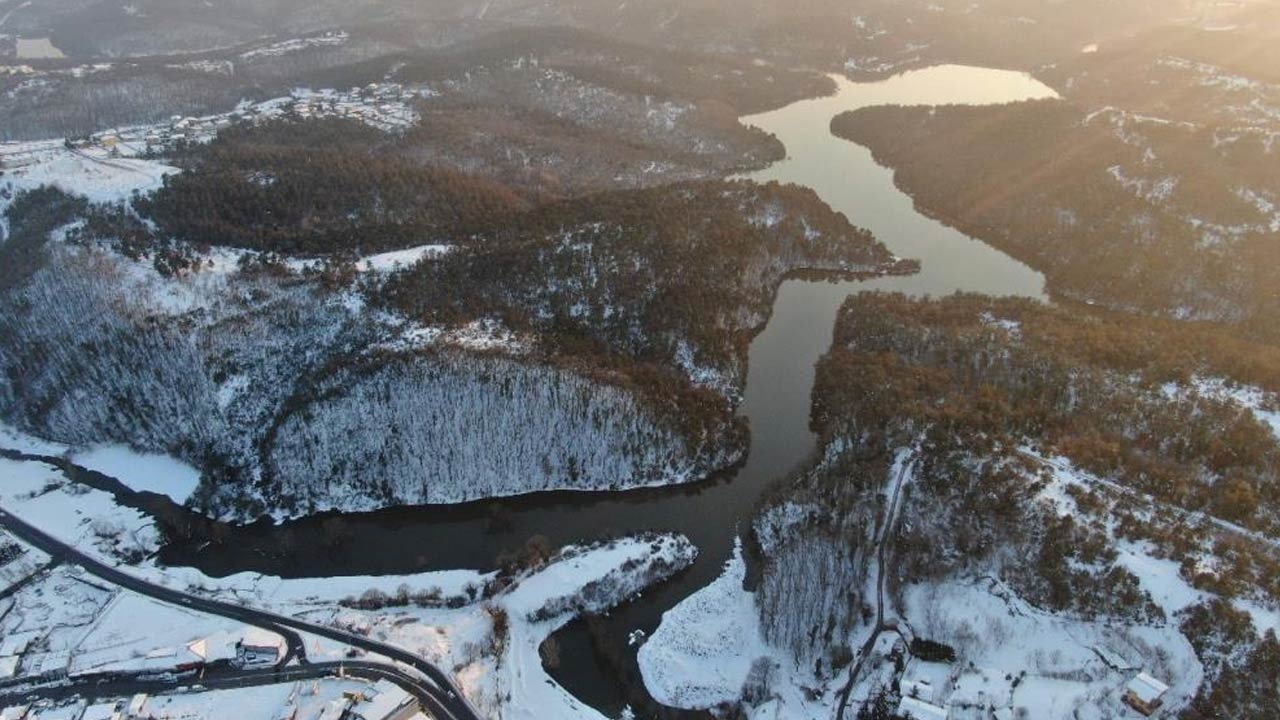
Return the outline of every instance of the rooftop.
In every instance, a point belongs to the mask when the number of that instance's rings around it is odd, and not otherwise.
[[[1148,674],[1144,672],[1131,679],[1126,687],[1137,699],[1145,703],[1149,703],[1159,698],[1170,689],[1167,685]]]
[[[910,697],[904,697],[897,710],[898,714],[910,720],[947,720],[947,709]]]

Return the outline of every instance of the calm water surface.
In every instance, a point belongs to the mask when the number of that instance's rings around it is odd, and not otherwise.
[[[169,563],[194,565],[215,576],[250,569],[289,577],[402,573],[441,568],[490,568],[499,552],[519,547],[527,538],[540,533],[557,545],[644,530],[676,531],[686,535],[701,549],[698,561],[689,570],[608,617],[607,637],[621,645],[633,629],[652,633],[664,611],[715,578],[765,489],[801,466],[816,448],[807,424],[815,361],[829,348],[837,309],[848,294],[875,289],[937,296],[960,290],[1043,298],[1043,276],[999,252],[914,211],[912,201],[893,186],[891,172],[875,164],[867,149],[831,136],[828,123],[840,112],[875,105],[989,104],[1055,96],[1052,90],[1024,74],[956,66],[940,66],[907,73],[877,83],[853,83],[837,77],[838,91],[834,96],[797,102],[776,111],[743,118],[743,122],[776,134],[789,150],[787,159],[748,177],[761,181],[775,180],[807,185],[855,224],[868,228],[897,255],[923,261],[920,274],[858,282],[787,281],[780,289],[769,324],[751,345],[748,379],[741,411],[751,423],[751,446],[747,462],[735,472],[690,486],[612,493],[549,493],[448,507],[404,508],[343,516],[345,542],[338,551],[323,550],[321,517],[279,525],[239,528],[234,542],[216,546],[168,547],[163,558]],[[613,716],[624,703],[612,676],[600,668],[583,623],[574,623],[560,633],[562,665],[554,674],[575,695]]]

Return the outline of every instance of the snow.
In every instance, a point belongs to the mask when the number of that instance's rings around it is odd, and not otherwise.
[[[903,697],[898,708],[898,714],[910,720],[946,720],[948,714],[945,709],[911,697]]]
[[[117,479],[133,490],[166,495],[178,503],[184,503],[198,487],[201,473],[198,469],[169,456],[137,452],[123,445],[100,445],[74,451],[65,445],[43,440],[17,430],[8,425],[0,424],[0,449],[13,450],[26,454],[48,456],[69,456],[74,463]]]
[[[344,44],[349,38],[348,32],[340,30],[327,32],[313,37],[291,39],[268,45],[245,52],[240,55],[241,60],[252,60],[278,57],[311,48],[327,46],[338,46]]]
[[[60,143],[0,143],[0,159],[8,165],[0,186],[11,183],[14,192],[50,184],[67,192],[82,195],[95,203],[113,203],[129,199],[134,191],[146,193],[158,188],[166,175],[178,172],[177,168],[153,161],[136,158],[112,158],[104,151],[94,148],[81,151],[70,151]]]
[[[319,718],[326,707],[336,706],[344,710],[352,704],[350,698],[369,691],[373,684],[362,680],[330,678],[316,681],[277,684],[228,690],[176,693],[150,697],[145,704],[146,717],[169,718],[183,718],[189,720],[222,720],[229,717],[238,720],[277,720],[283,711],[296,709],[299,720]]]
[[[1151,703],[1169,690],[1167,685],[1146,673],[1140,673],[1126,685],[1128,691],[1133,693],[1136,698],[1145,703]]]
[[[1171,688],[1165,704],[1175,713],[1196,694],[1204,673],[1192,647],[1173,621],[1165,625],[1126,625],[1113,621],[1086,621],[1045,612],[1026,604],[1001,582],[988,578],[971,582],[947,581],[932,585],[912,585],[903,590],[904,615],[917,636],[949,644],[957,651],[958,666],[975,666],[957,679],[957,693],[948,700],[955,703],[974,699],[980,689],[994,706],[1007,697],[1012,709],[1026,708],[1031,718],[1065,719],[1103,707],[1118,708],[1117,690],[1129,679],[1111,668],[1099,657],[1099,650],[1168,680]],[[1025,674],[1015,688],[1004,677]]]
[[[600,546],[567,548],[544,566],[518,576],[512,586],[485,603],[477,602],[454,609],[406,606],[366,612],[338,607],[338,600],[376,588],[392,596],[402,584],[414,589],[440,588],[443,596],[466,595],[468,587],[481,587],[492,575],[462,570],[405,576],[322,578],[287,580],[249,572],[214,579],[190,568],[161,568],[151,559],[124,569],[154,583],[341,627],[354,628],[417,653],[454,673],[467,696],[493,714],[512,720],[603,717],[553,682],[543,669],[538,647],[555,631],[576,615],[578,606],[564,599],[579,598],[591,611],[604,611],[692,562],[697,550],[682,536],[654,535],[621,539]],[[50,655],[49,666],[73,664],[73,670],[139,669],[167,663],[194,643],[204,643],[212,656],[225,655],[230,644],[244,636],[244,626],[167,606],[124,591],[108,592],[77,582],[77,594],[58,593],[21,618],[33,627],[5,627],[6,634],[58,624],[81,629],[57,642],[56,648],[83,648],[85,655]],[[69,483],[56,468],[40,462],[0,460],[0,505],[61,540],[118,565],[116,548],[131,544],[153,552],[159,539],[149,519],[136,510],[117,505],[110,494]],[[285,685],[223,693],[206,692],[153,698],[147,709],[192,718],[272,719],[260,709],[281,709],[285,695],[299,694]],[[497,659],[484,653],[492,643],[490,606],[508,611],[509,633]],[[345,658],[347,647],[303,633],[311,660]],[[80,571],[64,567],[57,570],[64,584]]]
[[[72,462],[121,480],[135,491],[163,494],[180,504],[185,502],[194,492],[199,484],[201,473],[198,469],[168,456],[140,453],[122,445],[102,445],[71,455]]]
[[[52,456],[60,455],[68,450],[65,445],[43,440],[22,432],[4,423],[0,423],[0,449],[11,450],[26,454]]]
[[[737,699],[753,662],[758,657],[774,654],[761,635],[753,594],[742,589],[746,570],[739,541],[732,556],[717,579],[665,613],[660,626],[638,651],[639,666],[646,686],[655,699],[666,705],[686,709],[701,709]]]
[[[206,615],[156,601],[128,591],[122,591],[96,619],[92,630],[78,645],[70,667],[70,674],[110,672],[169,671],[177,665],[189,662],[231,660],[236,657],[236,643],[242,638],[255,634],[269,634],[272,642],[283,644],[283,639],[274,634],[215,616]]]
[[[1164,386],[1163,391],[1172,398],[1192,390],[1202,396],[1234,403],[1250,411],[1258,421],[1270,428],[1274,436],[1280,441],[1280,410],[1274,409],[1280,406],[1280,399],[1255,386],[1233,383],[1221,378],[1195,377],[1189,388],[1171,383]]]
[[[1173,560],[1157,558],[1148,543],[1135,543],[1128,541],[1120,541],[1115,544],[1118,555],[1116,563],[1132,572],[1138,578],[1140,586],[1151,595],[1153,601],[1163,609],[1168,617],[1173,617],[1176,613],[1209,597],[1207,593],[1197,590],[1181,577],[1179,563]]]
[[[511,639],[505,664],[513,675],[508,689],[511,695],[503,716],[507,720],[536,720],[553,717],[601,718],[600,714],[584,705],[548,677],[543,669],[538,648],[549,635],[572,618],[574,614],[565,614],[543,621],[532,621],[527,616],[569,592],[575,592],[594,582],[605,579],[630,563],[652,560],[655,556],[682,567],[693,560],[693,548],[683,536],[663,535],[655,541],[640,538],[625,538],[609,545],[573,554],[567,560],[553,563],[545,569],[522,581],[501,601],[511,613]],[[608,602],[614,605],[638,591],[643,584],[634,579],[624,584],[623,595],[611,597]],[[655,542],[659,545],[656,554],[653,548]]]
[[[1152,496],[1134,492],[1112,481],[1101,478],[1075,467],[1064,458],[1044,458],[1024,448],[1023,455],[1040,461],[1053,472],[1052,480],[1042,493],[1042,497],[1056,504],[1060,513],[1078,514],[1076,504],[1064,490],[1069,486],[1101,488],[1181,516],[1194,524],[1207,522],[1222,531],[1279,548],[1280,541],[1240,526],[1200,512],[1193,512],[1155,500]],[[1184,609],[1210,597],[1208,593],[1198,590],[1182,577],[1179,562],[1158,557],[1156,549],[1146,542],[1135,542],[1123,539],[1112,539],[1113,546],[1117,553],[1116,563],[1136,575],[1140,585],[1165,612],[1166,616],[1171,618]],[[1258,632],[1264,634],[1269,628],[1280,632],[1280,613],[1244,598],[1230,598],[1234,606],[1249,613]],[[1250,389],[1235,388],[1232,392],[1259,402]],[[1166,394],[1181,392],[1178,386],[1169,383],[1162,389]],[[1202,388],[1218,388],[1217,383],[1201,383]]]
[[[395,251],[387,252],[364,257],[359,261],[358,265],[363,271],[383,272],[410,267],[425,258],[438,258],[452,251],[455,247],[445,244],[428,244]]]

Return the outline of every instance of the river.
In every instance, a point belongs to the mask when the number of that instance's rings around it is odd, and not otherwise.
[[[905,73],[880,82],[856,84],[838,76],[836,94],[804,101],[741,120],[775,134],[787,146],[788,158],[747,177],[806,185],[857,225],[868,228],[898,256],[922,260],[918,275],[843,282],[788,280],[780,287],[769,323],[752,343],[742,412],[750,422],[751,444],[747,461],[735,471],[688,486],[620,492],[559,492],[444,507],[411,507],[342,516],[343,545],[337,552],[313,539],[325,531],[325,516],[278,525],[258,524],[236,531],[236,542],[213,546],[167,548],[161,558],[170,564],[193,565],[215,576],[251,569],[289,577],[403,573],[442,568],[489,568],[499,553],[519,547],[530,536],[543,535],[556,545],[646,530],[681,532],[700,548],[699,560],[687,571],[608,616],[606,637],[621,647],[632,629],[651,633],[666,610],[715,578],[767,487],[798,469],[816,449],[808,424],[815,361],[829,348],[837,309],[849,294],[874,289],[935,296],[961,291],[1043,298],[1043,276],[1007,256],[915,211],[912,200],[894,187],[890,171],[875,164],[868,149],[831,136],[828,123],[839,112],[875,105],[922,105],[1000,103],[1055,96],[1052,90],[1025,74],[957,66],[939,66]],[[615,717],[625,703],[612,675],[601,667],[582,622],[557,633],[563,665],[552,674],[576,696]],[[629,651],[629,671],[634,671],[634,653]]]

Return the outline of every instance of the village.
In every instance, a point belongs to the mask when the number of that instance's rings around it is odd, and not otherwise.
[[[285,638],[268,630],[168,605],[110,584],[6,536],[0,534],[0,720],[157,720],[178,718],[214,720],[232,716],[246,720],[426,720],[415,697],[394,682],[348,677],[341,669],[331,675],[281,682],[272,673],[295,667]],[[165,688],[159,693],[138,692],[114,694],[133,685]],[[43,699],[28,701],[24,694],[40,689]],[[92,699],[72,692],[81,688],[91,689]],[[48,697],[61,689],[66,697]]]
[[[99,163],[106,163],[116,159],[163,156],[185,145],[210,142],[222,129],[241,123],[254,124],[287,119],[303,120],[329,118],[342,118],[358,121],[385,132],[401,130],[417,121],[418,116],[412,105],[413,99],[431,97],[434,93],[427,87],[407,87],[398,83],[372,83],[363,87],[341,91],[332,89],[295,89],[290,95],[259,102],[243,101],[229,112],[198,117],[174,116],[164,123],[111,129],[83,137],[41,141],[0,143],[0,174],[47,162],[52,154],[71,153]]]
[[[904,634],[887,633],[878,639],[877,648],[887,648],[886,660],[895,668],[902,668],[895,685],[900,701],[895,709],[898,716],[907,720],[1031,720],[1034,716],[1028,708],[1039,698],[1060,694],[1073,680],[1029,675],[1025,669],[1014,671],[956,663],[952,648],[911,637],[908,631]],[[1169,690],[1168,685],[1102,648],[1093,648],[1099,663],[1090,669],[1107,678],[1126,678],[1109,693],[1111,702],[1102,704],[1116,711],[1110,717],[1156,717]],[[1080,683],[1083,692],[1086,683]]]

